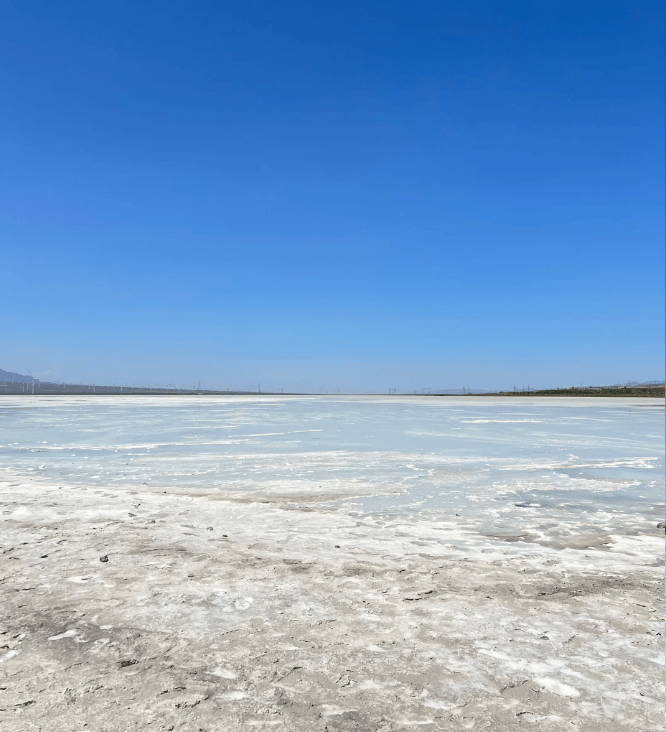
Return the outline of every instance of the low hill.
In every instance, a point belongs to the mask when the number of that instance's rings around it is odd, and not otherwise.
[[[35,380],[31,376],[27,376],[12,372],[8,372],[0,369],[0,381],[10,382],[17,383],[31,383]]]

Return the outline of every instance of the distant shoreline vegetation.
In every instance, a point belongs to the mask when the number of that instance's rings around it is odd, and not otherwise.
[[[504,391],[480,394],[470,394],[470,396],[513,396],[517,397],[532,396],[577,397],[597,397],[601,396],[608,397],[665,397],[665,385],[636,386],[590,387],[574,387],[558,389],[523,391]]]

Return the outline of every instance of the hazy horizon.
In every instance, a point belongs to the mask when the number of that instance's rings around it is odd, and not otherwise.
[[[631,380],[609,384],[592,383],[552,384],[545,386],[539,386],[529,383],[506,385],[490,389],[484,386],[474,385],[454,385],[444,386],[440,385],[408,389],[401,389],[396,387],[356,388],[323,387],[299,388],[266,383],[219,386],[211,386],[199,381],[192,383],[158,382],[153,380],[145,383],[136,383],[112,381],[104,382],[97,380],[92,382],[60,380],[54,383],[75,384],[104,387],[130,387],[136,389],[152,388],[193,389],[220,391],[233,391],[255,393],[280,394],[278,393],[340,395],[363,394],[369,395],[373,394],[384,395],[392,393],[396,394],[443,393],[497,391],[527,391],[540,389],[597,386],[609,386],[623,384],[662,383],[657,380],[646,380],[642,382]],[[32,377],[0,369],[0,381],[18,381]],[[49,383],[49,379],[41,379],[35,375],[34,380]],[[22,379],[11,378],[18,376]]]

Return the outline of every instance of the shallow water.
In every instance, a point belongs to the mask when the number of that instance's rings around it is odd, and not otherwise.
[[[222,491],[234,499],[275,501],[287,508],[309,507],[324,512],[343,511],[378,522],[390,520],[464,523],[466,530],[505,540],[514,536],[543,543],[566,541],[586,530],[598,534],[635,534],[652,529],[664,514],[664,400],[499,398],[335,397],[256,397],[0,397],[0,480],[21,483],[29,480],[101,490],[149,486],[150,490]]]

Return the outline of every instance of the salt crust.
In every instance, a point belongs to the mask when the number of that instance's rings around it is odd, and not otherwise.
[[[110,476],[113,491],[106,490],[104,478],[82,483],[53,478],[54,465],[40,453],[39,474],[20,461],[9,465],[13,477],[0,483],[1,529],[0,660],[2,715],[9,715],[11,730],[226,730],[277,727],[287,730],[519,729],[652,730],[663,729],[663,534],[643,521],[608,511],[585,527],[579,514],[560,516],[560,528],[541,527],[539,509],[511,510],[513,536],[484,535],[473,518],[444,511],[362,512],[352,498],[322,505],[296,486],[292,498],[258,502],[213,490],[124,485]],[[423,467],[417,454],[412,465]]]

